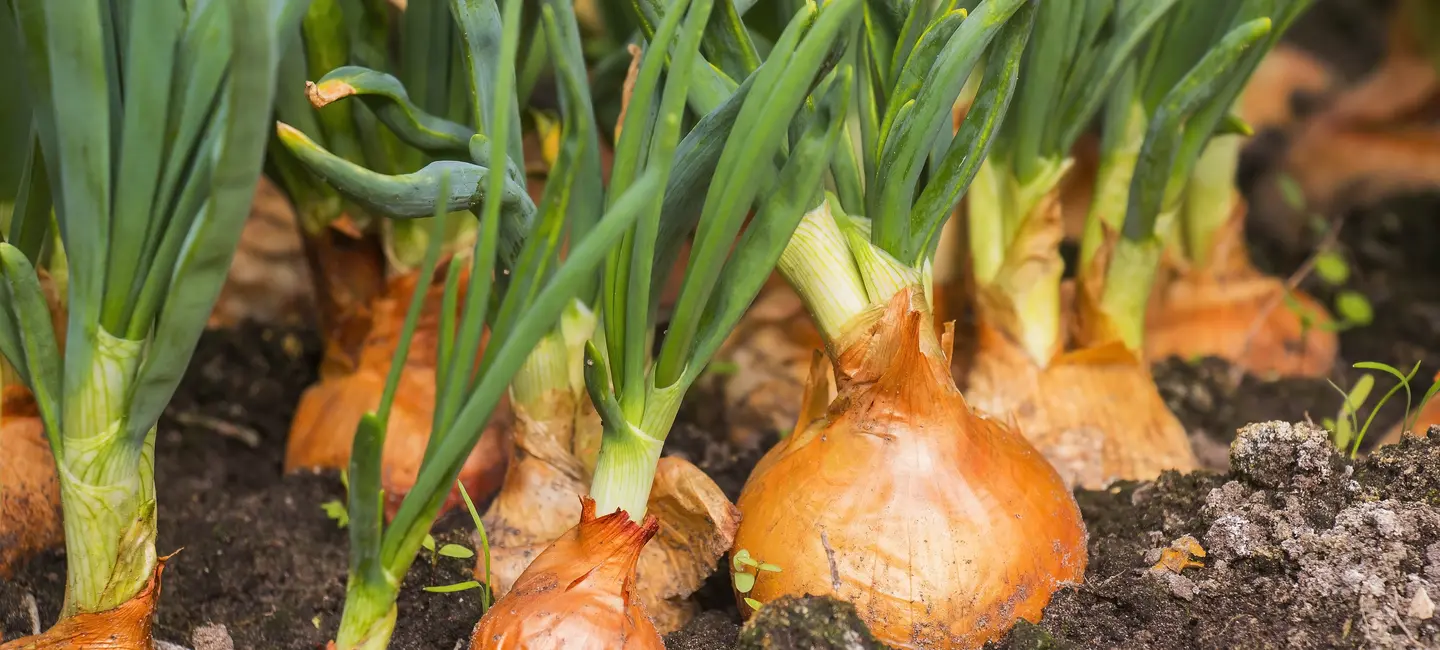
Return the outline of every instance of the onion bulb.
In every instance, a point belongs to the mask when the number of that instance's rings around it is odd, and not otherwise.
[[[977,348],[966,393],[979,411],[1014,418],[1020,431],[1053,465],[1069,486],[1099,489],[1117,479],[1151,479],[1166,470],[1191,471],[1199,466],[1185,431],[1159,395],[1147,364],[1117,342],[1060,353],[1041,369],[1024,350],[999,331],[982,324],[977,333]]]
[[[688,461],[671,456],[659,460],[647,508],[659,526],[654,541],[644,547],[636,564],[635,595],[649,613],[654,626],[664,634],[686,625],[699,609],[690,597],[713,571],[717,560],[731,547],[739,519],[738,512],[709,477]],[[575,457],[561,454],[551,429],[527,428],[523,412],[517,422],[515,459],[507,473],[505,484],[484,518],[490,545],[489,569],[491,590],[502,598],[508,595],[539,555],[572,526],[563,520],[567,515],[572,523],[582,515],[581,501],[588,498],[588,472]],[[476,573],[483,579],[486,558],[477,558]]]
[[[475,627],[471,639],[471,650],[540,650],[564,648],[568,650],[661,649],[665,646],[655,626],[650,621],[636,593],[636,564],[645,545],[660,528],[655,516],[648,516],[638,525],[622,510],[596,518],[594,501],[583,497],[579,523],[564,533],[543,551],[518,578],[513,589],[493,605]]]
[[[1002,635],[1019,618],[1037,620],[1055,588],[1082,579],[1086,562],[1086,532],[1076,503],[1053,468],[1017,431],[973,412],[954,385],[945,356],[929,322],[929,309],[918,289],[905,289],[888,303],[858,315],[832,348],[838,395],[823,414],[767,452],[747,483],[738,502],[743,516],[732,554],[746,549],[750,556],[782,570],[763,573],[746,596],[764,603],[784,595],[828,595],[851,601],[875,635],[895,647],[976,648]]]
[[[1287,376],[1324,377],[1332,370],[1338,350],[1338,335],[1327,325],[1334,321],[1322,305],[1301,291],[1290,291],[1281,279],[1263,274],[1252,267],[1242,239],[1247,204],[1236,194],[1230,219],[1216,231],[1207,264],[1172,270],[1173,277],[1161,281],[1156,295],[1150,301],[1146,327],[1145,353],[1152,361],[1174,356],[1186,359],[1209,356],[1220,357],[1256,376]]]
[[[318,383],[304,391],[291,427],[286,452],[286,470],[347,469],[356,428],[362,416],[378,407],[407,306],[418,281],[418,273],[392,280],[386,295],[349,320],[344,332],[328,341]],[[436,395],[435,369],[443,284],[431,284],[392,406],[382,458],[386,514],[391,517],[417,478],[431,426]],[[508,456],[508,410],[503,402],[461,469],[460,480],[475,501],[486,502],[500,486]],[[457,489],[452,489],[443,509],[447,510],[462,502]]]

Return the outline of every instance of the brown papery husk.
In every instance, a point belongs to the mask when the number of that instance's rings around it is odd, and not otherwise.
[[[1003,417],[1013,417],[1018,428],[1054,466],[1068,486],[1098,489],[1117,479],[1149,480],[1166,470],[1189,471],[1199,467],[1184,428],[1166,406],[1145,363],[1117,342],[1060,353],[1043,368],[1037,365],[1024,350],[994,328],[981,324],[977,330],[977,352],[972,364],[966,393],[977,410]]]
[[[824,348],[824,342],[798,295],[778,276],[773,275],[717,353],[715,360],[734,364],[733,370],[722,374],[710,373],[702,381],[719,383],[724,400],[724,412],[731,442],[742,448],[760,448],[769,433],[788,430],[795,424],[801,397],[805,387],[812,351]]]
[[[348,320],[343,332],[328,341],[318,383],[303,393],[289,435],[286,453],[286,471],[348,468],[355,431],[362,416],[378,407],[408,305],[418,282],[418,272],[392,280],[386,296],[378,298]],[[429,437],[436,395],[435,369],[443,290],[442,273],[436,273],[437,281],[427,287],[427,296],[393,402],[382,457],[382,479],[387,517],[393,515],[417,478]],[[483,502],[489,499],[501,485],[510,448],[508,437],[509,402],[502,401],[462,468],[459,479],[473,500]],[[457,488],[451,490],[442,511],[463,503]],[[463,275],[460,292],[465,292]]]
[[[1298,289],[1289,292],[1283,279],[1263,274],[1252,266],[1244,241],[1246,202],[1236,194],[1230,219],[1215,234],[1214,244],[1205,264],[1186,267],[1174,262],[1168,267],[1148,308],[1144,350],[1148,359],[1220,357],[1256,376],[1323,377],[1329,374],[1338,353],[1338,335],[1329,326],[1334,321],[1322,304]],[[1295,304],[1285,301],[1288,292]]]
[[[894,647],[977,648],[1004,633],[1018,618],[1037,620],[1056,587],[1082,579],[1086,562],[1086,533],[1076,503],[1053,468],[1014,429],[974,413],[954,385],[945,357],[929,328],[930,313],[917,289],[906,289],[836,343],[835,370],[840,390],[825,414],[772,449],[754,471],[738,502],[744,517],[732,553],[744,549],[758,561],[780,566],[781,572],[762,572],[748,596],[764,603],[785,595],[829,595],[850,601],[877,637]]]
[[[497,596],[506,596],[539,555],[579,519],[581,498],[587,498],[592,468],[569,449],[579,437],[572,432],[600,426],[588,399],[581,401],[575,428],[562,417],[538,422],[517,406],[514,458],[506,474],[505,483],[484,517],[490,548],[490,583]],[[644,604],[656,628],[664,634],[683,627],[699,609],[690,598],[733,542],[740,515],[712,480],[693,464],[677,457],[660,458],[647,509],[658,521],[658,536],[641,552],[636,569],[637,580],[636,597]],[[575,401],[557,390],[550,413],[566,412],[561,400]],[[485,557],[476,562],[477,579],[484,580]]]
[[[1386,58],[1364,80],[1335,97],[1328,107],[1308,121],[1293,139],[1284,164],[1285,171],[1300,184],[1308,201],[1305,211],[1332,211],[1381,199],[1399,192],[1429,188],[1440,182],[1440,131],[1433,122],[1440,113],[1440,74],[1418,28],[1430,21],[1416,11],[1426,11],[1419,2],[1402,2],[1391,17]],[[1266,207],[1284,207],[1276,192],[1271,191]]]
[[[306,265],[316,258],[308,258],[294,209],[281,190],[263,175],[259,181],[225,282],[207,323],[209,328],[230,328],[247,321],[275,325],[297,326],[309,321],[317,305],[324,311],[334,310],[316,304],[317,288],[311,280],[316,271]],[[368,284],[383,290],[383,279],[376,266],[363,262],[346,267],[351,282],[359,287]],[[343,260],[335,259],[331,265],[345,264]]]
[[[579,522],[547,547],[518,579],[513,589],[490,608],[472,631],[471,650],[547,650],[664,649],[660,633],[647,617],[636,589],[636,565],[644,546],[661,528],[655,517],[647,516],[642,524],[636,524],[621,510],[596,518],[594,501],[584,497]]]
[[[101,612],[76,614],[62,619],[43,634],[20,638],[0,645],[0,650],[154,650],[152,627],[156,603],[160,594],[161,575],[168,556],[158,560],[153,575],[139,593],[115,608]]]
[[[6,386],[0,412],[0,577],[8,578],[19,564],[41,551],[61,545],[64,540],[59,486],[52,454],[37,407],[30,392],[22,386]]]

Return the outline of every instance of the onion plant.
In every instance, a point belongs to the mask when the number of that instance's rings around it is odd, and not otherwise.
[[[1084,575],[1085,535],[1078,508],[1057,474],[1016,431],[972,412],[956,386],[948,364],[955,331],[936,332],[931,320],[931,270],[937,238],[1006,121],[1036,17],[1061,3],[987,0],[972,2],[867,3],[864,35],[846,53],[859,69],[855,101],[861,139],[857,163],[832,184],[836,191],[803,218],[777,266],[801,297],[825,340],[839,393],[826,407],[828,376],[821,362],[813,365],[797,428],[761,459],[737,503],[743,514],[732,555],[758,557],[783,569],[749,586],[740,606],[743,613],[784,595],[827,594],[851,601],[878,637],[895,646],[978,647],[1003,633],[1019,617],[1036,618],[1057,586]],[[969,78],[978,72],[976,99],[956,132],[952,112]]]
[[[0,315],[0,349],[34,394],[58,469],[67,549],[67,589],[60,622],[37,643],[59,643],[101,627],[124,647],[147,647],[161,563],[155,545],[157,525],[153,456],[156,423],[181,378],[225,278],[260,168],[279,51],[279,35],[296,23],[306,3],[292,0],[211,0],[207,2],[12,2],[6,4],[19,25],[38,148],[28,163],[35,204],[21,207],[0,253],[4,277]],[[64,250],[69,310],[62,355],[33,264],[52,208]]]
[[[411,291],[433,294],[421,326],[421,344],[405,372],[391,434],[397,441],[386,461],[387,508],[391,513],[413,480],[421,459],[406,452],[424,446],[398,442],[428,435],[433,401],[432,359],[441,289],[416,280],[430,230],[421,219],[385,220],[383,211],[338,191],[288,148],[281,136],[270,152],[271,173],[280,180],[297,207],[319,305],[320,326],[328,342],[319,382],[303,396],[289,434],[286,467],[345,467],[353,430],[362,414],[377,404],[405,302]],[[321,0],[311,7],[284,61],[277,110],[280,120],[343,161],[386,175],[412,171],[432,162],[470,160],[470,139],[487,113],[489,87],[472,97],[466,40],[446,0],[416,0],[397,13],[383,0]],[[476,498],[488,499],[504,470],[507,452],[498,438],[475,450],[462,476]],[[513,126],[507,140],[508,174],[516,187],[525,188],[520,108],[528,89],[520,88],[517,101],[505,109]],[[442,255],[465,255],[477,233],[475,218],[462,209],[447,215]],[[600,153],[592,130],[577,174],[583,190],[593,192],[600,182]],[[567,33],[562,54],[576,65],[583,65],[573,10],[566,5],[557,15]],[[523,50],[542,50],[536,4],[522,11],[520,30]],[[475,65],[482,71],[496,64],[494,48],[499,36],[497,19],[478,36],[493,42]],[[524,226],[502,228],[501,259],[512,261]],[[583,233],[598,215],[598,206],[573,206],[575,228]],[[522,191],[520,216],[527,220],[536,207]],[[577,95],[587,113],[591,102],[588,92]],[[467,273],[457,278],[460,288],[467,286]],[[536,70],[527,63],[520,73]]]
[[[680,128],[703,27],[713,7],[710,0],[682,0],[667,7],[650,42],[665,45],[677,34],[663,91],[657,94],[664,50],[651,47],[640,66],[617,146],[611,191],[652,174],[668,183],[666,195],[649,195],[639,219],[607,260],[598,312],[602,326],[586,348],[585,383],[605,430],[589,495],[577,525],[549,546],[517,580],[515,588],[490,611],[475,629],[471,647],[526,647],[532,639],[583,638],[605,646],[663,647],[655,627],[638,604],[635,568],[642,549],[658,527],[654,517],[646,517],[663,445],[683,398],[757,294],[807,208],[820,201],[820,182],[839,140],[851,91],[851,68],[844,64],[815,81],[840,38],[857,22],[860,0],[835,0],[821,9],[806,7],[796,14],[764,63],[742,82],[749,89],[734,115],[731,136],[716,143],[721,152],[700,199],[698,225],[674,315],[655,351],[658,297],[652,287],[663,221],[684,212],[664,213],[674,191],[686,191],[673,174],[691,160],[676,150],[699,151],[679,145]],[[789,153],[777,174],[770,164],[783,148]],[[643,581],[657,580],[657,573],[642,573]],[[699,126],[691,136],[708,132]]]
[[[1196,154],[1194,145],[1182,153],[1174,175],[1169,180],[1161,211],[1175,221],[1167,234],[1169,263],[1163,269],[1145,333],[1144,348],[1151,358],[1220,356],[1253,373],[1322,376],[1330,372],[1337,353],[1339,324],[1316,299],[1287,287],[1282,279],[1263,274],[1252,266],[1243,237],[1247,207],[1236,186],[1237,169],[1246,129],[1231,129],[1206,141]],[[1278,42],[1285,29],[1312,3],[1308,0],[1276,2],[1270,8],[1237,2],[1212,6],[1185,6],[1195,19],[1186,18],[1184,30],[1217,31],[1227,25],[1262,12],[1273,22],[1270,33],[1237,66],[1231,85],[1214,101],[1238,103],[1237,96],[1262,57]],[[1092,230],[1089,251],[1097,246]],[[1182,47],[1183,38],[1171,47]]]
[[[966,238],[974,286],[977,327],[975,360],[969,371],[969,396],[979,409],[996,415],[1017,414],[1021,431],[1053,462],[1067,481],[1097,488],[1115,478],[1150,478],[1163,469],[1191,469],[1196,462],[1182,427],[1160,400],[1133,340],[1134,333],[1094,328],[1093,304],[1107,297],[1147,297],[1154,270],[1124,243],[1115,246],[1112,281],[1104,285],[1105,296],[1074,292],[1067,300],[1062,291],[1063,262],[1059,246],[1065,232],[1059,202],[1061,182],[1072,164],[1070,150],[1116,87],[1130,87],[1133,68],[1156,57],[1140,47],[1155,49],[1163,41],[1150,31],[1173,16],[1174,0],[1089,0],[1047,7],[1038,18],[1035,36],[1025,54],[1015,117],[1006,123],[992,156],[982,167],[967,201],[969,219]],[[1108,213],[1101,197],[1092,204],[1092,217]],[[1108,148],[1102,174],[1111,172],[1114,155]],[[1079,269],[1082,276],[1094,269],[1088,258]],[[1143,329],[1143,302],[1138,320],[1125,323]],[[1124,409],[1113,406],[1122,394],[1128,401]],[[1096,283],[1081,283],[1081,290],[1097,289]]]

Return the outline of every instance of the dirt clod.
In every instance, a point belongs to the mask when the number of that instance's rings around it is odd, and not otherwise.
[[[741,629],[736,650],[880,650],[886,647],[875,639],[861,620],[852,604],[827,597],[813,596],[796,597],[788,596],[764,605]]]
[[[1432,454],[1440,452],[1440,437],[1414,438],[1355,464],[1333,450],[1324,431],[1304,423],[1265,422],[1242,428],[1231,450],[1232,473],[1222,476],[1167,474],[1153,484],[1123,484],[1104,492],[1081,492],[1078,497],[1090,526],[1092,562],[1085,585],[1057,593],[1037,629],[1017,628],[999,647],[1145,648],[1150,649],[1261,647],[1286,648],[1440,648],[1440,629],[1431,597],[1440,590],[1440,508],[1424,499],[1440,488]],[[1193,535],[1205,551],[1204,566],[1188,565],[1180,572],[1153,566],[1167,548],[1183,547],[1183,535]]]

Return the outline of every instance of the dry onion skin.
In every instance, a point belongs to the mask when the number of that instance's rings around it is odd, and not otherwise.
[[[293,420],[286,448],[286,471],[348,468],[351,446],[361,417],[378,406],[408,304],[419,276],[411,274],[392,281],[386,296],[372,302],[367,312],[353,317],[346,334],[335,336],[328,342],[319,382],[304,391]],[[430,432],[436,395],[435,382],[436,349],[443,284],[429,286],[425,306],[395,395],[382,456],[386,514],[391,517],[416,480]],[[500,487],[509,453],[507,405],[502,402],[461,470],[460,480],[475,501],[487,501]],[[445,511],[462,503],[458,490],[452,489],[443,507]]]
[[[543,650],[564,648],[568,650],[648,649],[661,650],[665,647],[657,629],[649,620],[637,594],[635,571],[642,550],[659,529],[659,522],[651,515],[638,525],[622,510],[597,518],[594,501],[584,497],[578,524],[563,534],[532,562],[509,593],[496,602],[474,628],[470,646],[471,650]]]
[[[966,393],[976,410],[1013,418],[1019,430],[1050,461],[1069,486],[1099,489],[1118,479],[1151,479],[1166,470],[1191,471],[1199,466],[1183,426],[1168,409],[1157,390],[1147,364],[1117,342],[1061,353],[1043,368],[1036,366],[1022,349],[997,330],[982,325],[977,334],[979,351],[973,362]]]
[[[734,548],[783,570],[761,575],[748,596],[763,603],[787,594],[827,594],[852,602],[871,630],[886,643],[901,648],[977,648],[1003,634],[1018,619],[1037,620],[1055,588],[1082,579],[1087,559],[1085,529],[1077,505],[1055,470],[1016,430],[972,412],[951,379],[949,365],[929,325],[929,311],[916,289],[905,289],[884,306],[856,317],[873,319],[872,325],[847,328],[853,334],[836,342],[835,372],[839,380],[838,396],[825,413],[772,449],[755,469],[738,502],[743,517]]]
[[[664,634],[681,628],[697,613],[698,607],[691,598],[733,542],[740,519],[738,511],[704,472],[684,459],[666,456],[659,461],[647,509],[659,525],[654,541],[645,546],[637,562],[635,595],[644,605],[654,626]],[[506,482],[484,519],[490,547],[491,587],[496,596],[505,597],[553,541],[562,537],[569,528],[582,514],[581,501],[588,498],[588,477],[578,478],[588,471],[572,456],[561,455],[543,430],[528,430],[522,425],[516,431],[517,444],[515,460],[507,473]],[[476,579],[483,579],[485,558],[477,558]]]
[[[1290,291],[1282,279],[1261,273],[1252,266],[1244,245],[1244,228],[1247,206],[1236,192],[1230,219],[1216,231],[1209,264],[1191,267],[1171,266],[1171,277],[1158,283],[1159,288],[1148,307],[1145,343],[1145,355],[1154,361],[1174,357],[1185,359],[1212,356],[1222,358],[1256,376],[1324,377],[1331,371],[1338,353],[1338,333],[1326,326],[1334,320],[1317,300],[1298,290]],[[1294,304],[1287,304],[1287,292]]]
[[[1407,0],[1398,4],[1391,18],[1386,57],[1368,77],[1337,95],[1323,111],[1310,118],[1293,140],[1285,162],[1285,171],[1302,186],[1310,209],[1331,210],[1364,203],[1409,190],[1426,189],[1440,182],[1440,131],[1434,127],[1435,99],[1440,93],[1440,73],[1434,63],[1435,45],[1426,33],[1437,20],[1435,9],[1428,0]]]

